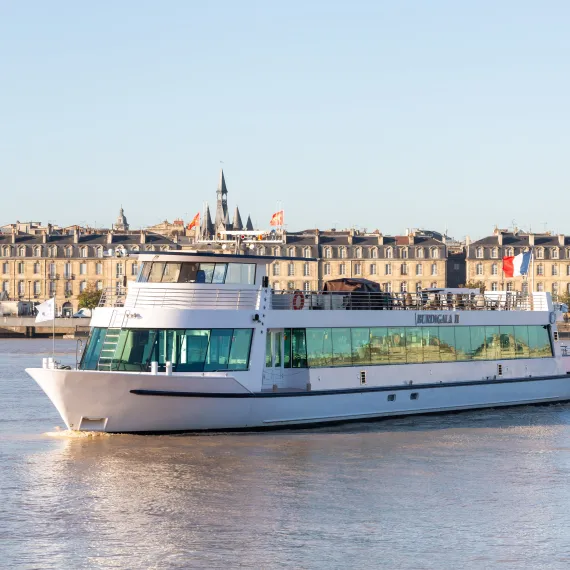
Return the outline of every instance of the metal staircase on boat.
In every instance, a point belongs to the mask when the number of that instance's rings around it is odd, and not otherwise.
[[[104,337],[97,366],[97,370],[102,371],[111,371],[113,368],[113,364],[120,335],[125,320],[127,316],[125,311],[121,315],[117,315],[117,311],[113,311],[110,322]],[[116,322],[120,320],[119,327]]]

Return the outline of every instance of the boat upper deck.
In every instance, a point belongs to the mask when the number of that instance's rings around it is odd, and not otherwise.
[[[264,306],[276,310],[395,310],[438,311],[483,311],[487,310],[518,311],[549,311],[553,309],[548,293],[534,293],[527,295],[507,292],[473,295],[443,295],[423,292],[409,293],[304,291],[276,291],[265,288],[218,286],[211,284],[179,284],[165,285],[141,283],[131,283],[128,291],[122,288],[109,288],[104,290],[99,307],[124,307],[129,309],[152,307],[203,310],[257,310]]]

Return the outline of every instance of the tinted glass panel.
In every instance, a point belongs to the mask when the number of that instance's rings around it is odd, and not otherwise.
[[[438,330],[440,354],[441,361],[456,361],[455,344],[455,327],[443,327]]]
[[[351,330],[348,328],[332,328],[332,348],[333,356],[332,360],[333,366],[344,366],[352,364],[351,347]]]
[[[96,370],[99,357],[103,342],[107,329],[105,328],[94,328],[91,333],[88,343],[83,353],[82,360],[80,368],[86,370]]]
[[[455,327],[455,340],[456,354],[457,360],[471,360],[471,351],[470,332],[469,327],[465,327]]]
[[[423,362],[436,362],[440,361],[440,345],[439,332],[444,329],[439,329],[436,327],[422,327],[423,345]]]
[[[485,327],[481,326],[470,326],[470,335],[472,354],[473,359],[487,359],[486,340],[486,332]]]
[[[332,363],[332,344],[331,329],[325,328],[312,328],[306,330],[307,358],[309,367],[317,367],[330,366]]]
[[[352,344],[352,361],[354,365],[365,365],[370,364],[371,359],[370,354],[370,330],[367,328],[351,328]]]
[[[252,333],[252,329],[235,329],[233,332],[229,361],[229,369],[234,370],[246,370],[248,367],[251,342]]]
[[[389,345],[388,328],[370,328],[370,342],[371,364],[388,364],[390,359],[389,354]]]
[[[305,339],[305,329],[292,329],[292,364],[293,368],[303,368],[307,367],[307,351]]]
[[[181,263],[166,263],[162,279],[162,283],[176,283],[179,281],[179,277],[181,268]]]
[[[487,359],[495,360],[501,358],[500,333],[498,326],[485,326],[486,343]]]
[[[500,329],[501,356],[501,358],[506,359],[510,359],[515,358],[515,349],[514,326],[501,326]]]
[[[400,328],[388,328],[388,343],[390,355],[390,363],[402,363],[406,362],[406,348],[405,327]]]
[[[422,329],[418,327],[406,327],[406,358],[407,362],[423,362],[422,333]]]
[[[150,272],[149,281],[152,282],[161,282],[162,277],[164,270],[165,263],[161,262],[153,262],[152,267]]]
[[[291,368],[291,329],[285,329],[284,332],[284,368]]]
[[[229,360],[229,355],[233,330],[231,329],[215,329],[211,331],[210,338],[210,342],[204,367],[204,371],[223,370],[228,368]]]

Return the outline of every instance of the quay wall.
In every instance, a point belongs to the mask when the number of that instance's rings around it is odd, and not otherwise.
[[[36,323],[34,317],[0,317],[0,338],[28,338],[51,337],[54,329],[52,321],[41,323]],[[64,337],[73,338],[86,337],[89,332],[90,318],[57,318],[55,321],[55,336],[60,338]]]

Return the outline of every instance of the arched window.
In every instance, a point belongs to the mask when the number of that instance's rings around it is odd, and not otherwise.
[[[400,258],[405,259],[409,258],[408,257],[408,248],[400,248],[399,252],[400,254]]]
[[[131,251],[135,252],[139,251],[139,247],[138,245],[134,245],[131,247]]]
[[[541,247],[537,248],[536,249],[536,258],[539,259],[543,259],[544,257],[544,249]]]
[[[88,256],[88,247],[86,246],[82,246],[80,252],[82,258],[87,258]]]
[[[18,256],[25,257],[26,255],[26,250],[25,246],[19,246],[18,249]]]
[[[391,247],[387,247],[389,248],[386,248],[385,253],[386,258],[390,259],[393,258],[393,250]]]
[[[559,257],[559,252],[558,248],[552,248],[550,254],[551,252],[551,259],[558,259]]]
[[[342,259],[346,258],[346,248],[344,247],[339,247],[339,257]]]
[[[307,258],[311,257],[311,248],[309,247],[305,247],[304,250],[304,257]]]
[[[2,251],[3,256],[6,257],[10,257],[10,246],[3,246]]]
[[[57,257],[58,253],[58,249],[57,246],[50,246],[48,251],[50,257]]]
[[[435,247],[434,247],[430,249],[430,257],[433,259],[438,259],[439,257],[439,249]]]
[[[101,246],[97,246],[95,251],[96,257],[101,258],[103,257],[103,247]]]
[[[483,248],[481,247],[477,247],[476,250],[476,258],[483,258],[484,254],[483,253]]]
[[[419,259],[424,258],[424,248],[420,247],[418,248],[416,248],[416,258],[418,258]]]
[[[34,249],[34,256],[37,257],[41,257],[42,253],[42,249],[41,246],[35,246]]]
[[[68,257],[72,257],[73,255],[73,247],[71,246],[66,246],[65,251],[65,256]]]
[[[328,259],[332,258],[332,251],[330,247],[326,247],[324,251],[324,257]]]
[[[510,247],[509,246],[506,250],[506,256],[513,256],[514,254],[514,248]]]
[[[259,246],[257,249],[257,255],[263,256],[264,254],[265,256],[265,247],[263,246]]]
[[[491,250],[491,258],[496,259],[498,258],[498,249],[497,247],[493,247]]]
[[[566,258],[569,259],[570,259],[570,248],[567,248],[566,251]]]
[[[356,247],[354,252],[355,254],[355,258],[362,258],[362,249],[360,247]]]
[[[376,259],[378,258],[378,249],[375,247],[374,247],[370,250],[371,258]]]
[[[289,247],[288,250],[288,256],[291,257],[295,257],[295,248],[293,247]]]
[[[280,257],[281,255],[281,248],[279,247],[274,247],[273,250],[273,255],[276,257]]]
[[[416,275],[419,276],[423,274],[423,267],[421,263],[417,263],[416,266]]]

